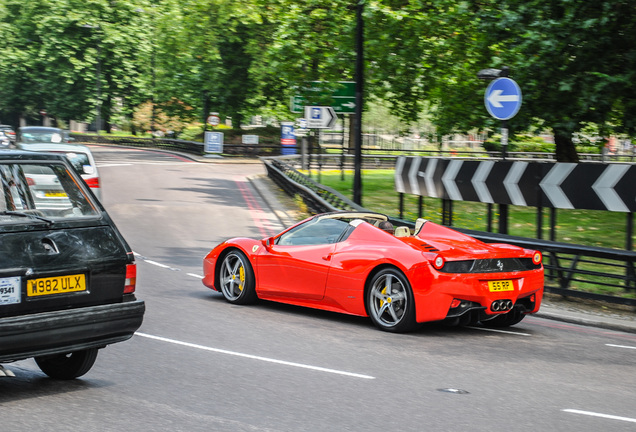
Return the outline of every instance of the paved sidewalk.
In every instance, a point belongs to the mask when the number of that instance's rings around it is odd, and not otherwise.
[[[636,333],[636,309],[581,300],[569,300],[557,295],[546,294],[540,310],[535,316],[558,321],[576,324],[632,333]],[[283,226],[288,227],[305,217],[296,210],[292,200],[270,179],[266,175],[250,177],[251,183],[280,220]]]

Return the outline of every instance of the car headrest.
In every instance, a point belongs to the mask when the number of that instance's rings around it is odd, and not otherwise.
[[[399,226],[395,228],[395,230],[394,235],[397,237],[403,237],[408,236],[410,235],[410,231],[408,227],[404,226]]]

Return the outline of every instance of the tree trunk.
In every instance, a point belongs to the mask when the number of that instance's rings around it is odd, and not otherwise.
[[[355,128],[357,120],[355,115],[349,115],[349,125],[348,142],[346,145],[347,151],[350,155],[355,153]]]
[[[572,140],[572,133],[569,131],[554,129],[554,135],[556,150],[556,158],[557,162],[579,162],[578,154],[576,150],[574,142]]]

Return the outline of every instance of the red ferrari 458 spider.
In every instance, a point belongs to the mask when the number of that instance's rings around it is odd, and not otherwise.
[[[369,317],[379,329],[394,332],[403,332],[415,329],[419,323],[444,320],[461,325],[481,323],[487,326],[505,327],[518,323],[527,315],[538,311],[542,300],[544,278],[541,252],[504,244],[488,244],[443,226],[418,218],[414,230],[401,225],[390,231],[381,228],[387,216],[370,212],[339,212],[314,215],[273,237],[262,239],[232,238],[215,247],[203,260],[204,285],[223,294],[227,301],[234,304],[247,304],[261,299]]]

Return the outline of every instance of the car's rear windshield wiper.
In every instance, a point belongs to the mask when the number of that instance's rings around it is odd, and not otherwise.
[[[15,216],[26,217],[43,221],[48,223],[49,224],[53,224],[54,222],[53,220],[39,215],[27,212],[13,211],[0,211],[0,215],[8,215]]]

